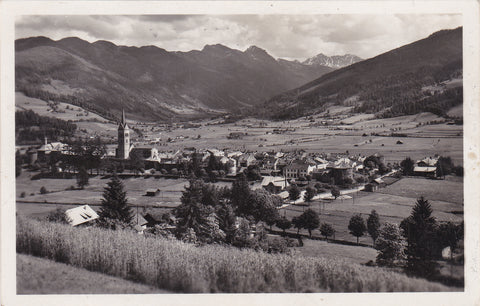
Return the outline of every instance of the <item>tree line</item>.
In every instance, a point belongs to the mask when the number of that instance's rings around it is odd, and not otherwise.
[[[40,116],[31,110],[26,110],[22,111],[15,111],[15,118],[16,144],[29,141],[41,141],[46,137],[50,140],[56,141],[66,137],[72,137],[77,128],[76,124],[75,124],[70,121],[44,116]]]

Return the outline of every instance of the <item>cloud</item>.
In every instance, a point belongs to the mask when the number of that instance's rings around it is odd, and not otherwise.
[[[302,60],[320,53],[330,55],[350,53],[365,58],[371,57],[425,37],[438,30],[461,26],[461,15],[438,14],[380,15],[355,14],[351,15],[286,15],[126,15],[122,16],[82,15],[59,16],[55,15],[33,16],[21,16],[16,21],[16,37],[45,36],[55,39],[59,39],[70,36],[77,36],[88,41],[107,40],[119,45],[154,45],[172,51],[185,51],[202,49],[204,45],[220,43],[232,48],[243,50],[252,45],[256,45],[266,50],[275,57]]]

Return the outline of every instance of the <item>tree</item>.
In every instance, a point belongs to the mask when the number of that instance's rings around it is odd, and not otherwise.
[[[176,226],[177,232],[177,236],[181,236],[190,229],[194,231],[197,239],[205,241],[210,235],[210,225],[211,221],[209,218],[213,211],[213,207],[202,204],[203,194],[203,182],[196,180],[191,180],[189,186],[186,186],[181,198],[181,204],[175,208],[175,215],[178,221]]]
[[[299,187],[295,185],[294,185],[290,188],[289,193],[289,199],[294,202],[300,198],[300,192],[301,194]]]
[[[248,204],[248,200],[250,196],[251,191],[245,176],[246,175],[242,174],[232,183],[231,195],[230,196],[232,205],[237,215],[243,215],[247,210]]]
[[[47,190],[43,185],[40,189],[40,194],[46,194],[49,192]]]
[[[280,216],[277,209],[274,206],[273,209],[271,209],[265,210],[265,215],[264,213],[263,219],[265,222],[270,228],[270,230],[272,230],[272,226],[275,225]]]
[[[285,231],[290,228],[291,228],[292,224],[292,222],[286,218],[284,217],[280,217],[276,222],[276,226],[281,229],[283,230],[283,235],[285,235]]]
[[[311,209],[307,209],[300,217],[302,219],[303,227],[304,228],[308,230],[310,238],[312,235],[312,230],[313,230],[319,227],[320,223],[318,213]]]
[[[436,273],[436,264],[433,260],[436,252],[438,252],[438,244],[435,236],[436,226],[436,222],[435,218],[431,216],[433,211],[428,201],[422,195],[417,201],[415,205],[412,209],[411,215],[403,220],[399,226],[402,230],[402,234],[406,239],[407,243],[407,247],[405,252],[407,256],[407,271],[414,274],[427,277],[432,276]]]
[[[413,160],[409,157],[408,157],[401,161],[400,165],[402,169],[402,173],[405,175],[413,175],[414,165],[414,164]]]
[[[259,167],[256,165],[249,165],[245,171],[246,178],[250,181],[252,181],[261,180],[262,178]]]
[[[379,216],[375,210],[372,210],[370,214],[367,219],[367,229],[370,236],[372,237],[373,243],[375,246],[375,242],[379,234],[380,224]]]
[[[356,237],[357,239],[357,245],[359,242],[359,237],[363,236],[366,230],[367,230],[365,224],[364,219],[363,219],[360,214],[352,216],[352,217],[349,222],[348,228],[350,232],[350,234]]]
[[[334,196],[335,200],[339,195],[340,197],[340,191],[338,187],[337,186],[332,186],[331,188],[331,192],[332,196]]]
[[[145,166],[145,162],[139,151],[133,151],[131,155],[130,153],[130,163],[135,175],[136,175],[143,170]]]
[[[297,229],[297,235],[299,234],[301,229],[304,228],[304,221],[302,217],[301,218],[301,214],[300,216],[293,217],[291,223],[292,221],[292,225]]]
[[[438,236],[442,245],[442,248],[447,246],[450,247],[450,261],[453,257],[453,253],[457,248],[458,243],[463,237],[463,223],[458,225],[452,222],[446,222],[448,223],[443,223],[439,225],[438,230]]]
[[[77,176],[77,184],[80,189],[84,189],[84,185],[85,186],[89,184],[89,176],[87,170],[82,165],[79,170]]]
[[[128,205],[126,195],[123,184],[115,173],[114,173],[110,181],[104,189],[103,195],[102,204],[99,215],[101,220],[105,221],[109,219],[122,222],[127,224],[131,223],[133,217],[133,213],[131,209]]]
[[[325,238],[328,242],[328,237],[332,236],[335,232],[335,231],[332,225],[325,223],[323,223],[320,227],[320,231],[321,233]]]
[[[277,207],[274,195],[271,195],[267,190],[262,189],[251,191],[249,196],[245,204],[247,204],[239,211],[241,215],[245,217],[252,216],[256,223],[260,221],[265,221],[269,218],[275,219],[278,215]]]
[[[304,201],[308,203],[310,203],[315,195],[316,195],[316,189],[310,186],[306,188],[306,191],[304,195]]]
[[[399,227],[397,225],[386,222],[383,226],[378,233],[378,237],[376,242],[375,247],[378,251],[376,259],[377,264],[381,266],[392,266],[399,260],[403,259],[404,242],[401,235]]]

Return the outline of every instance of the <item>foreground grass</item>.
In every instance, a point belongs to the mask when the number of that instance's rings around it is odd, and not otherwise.
[[[91,272],[84,269],[78,268],[46,259],[21,254],[17,254],[17,265],[16,269],[17,289],[17,294],[139,294],[168,293],[168,292],[154,287],[136,283],[122,279],[95,272]]]
[[[51,259],[72,265],[177,292],[229,292],[233,293],[250,292],[369,292],[402,291],[449,291],[448,287],[381,269],[362,266],[341,261],[286,255],[276,255],[212,245],[203,247],[198,247],[180,242],[153,238],[145,238],[132,232],[118,231],[109,231],[96,228],[75,228],[65,225],[38,221],[22,217],[17,217],[17,252]]]

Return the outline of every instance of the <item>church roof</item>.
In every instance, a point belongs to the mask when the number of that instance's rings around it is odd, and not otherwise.
[[[122,109],[122,119],[119,125],[119,128],[121,128],[125,129],[129,128],[126,121],[124,109]]]

